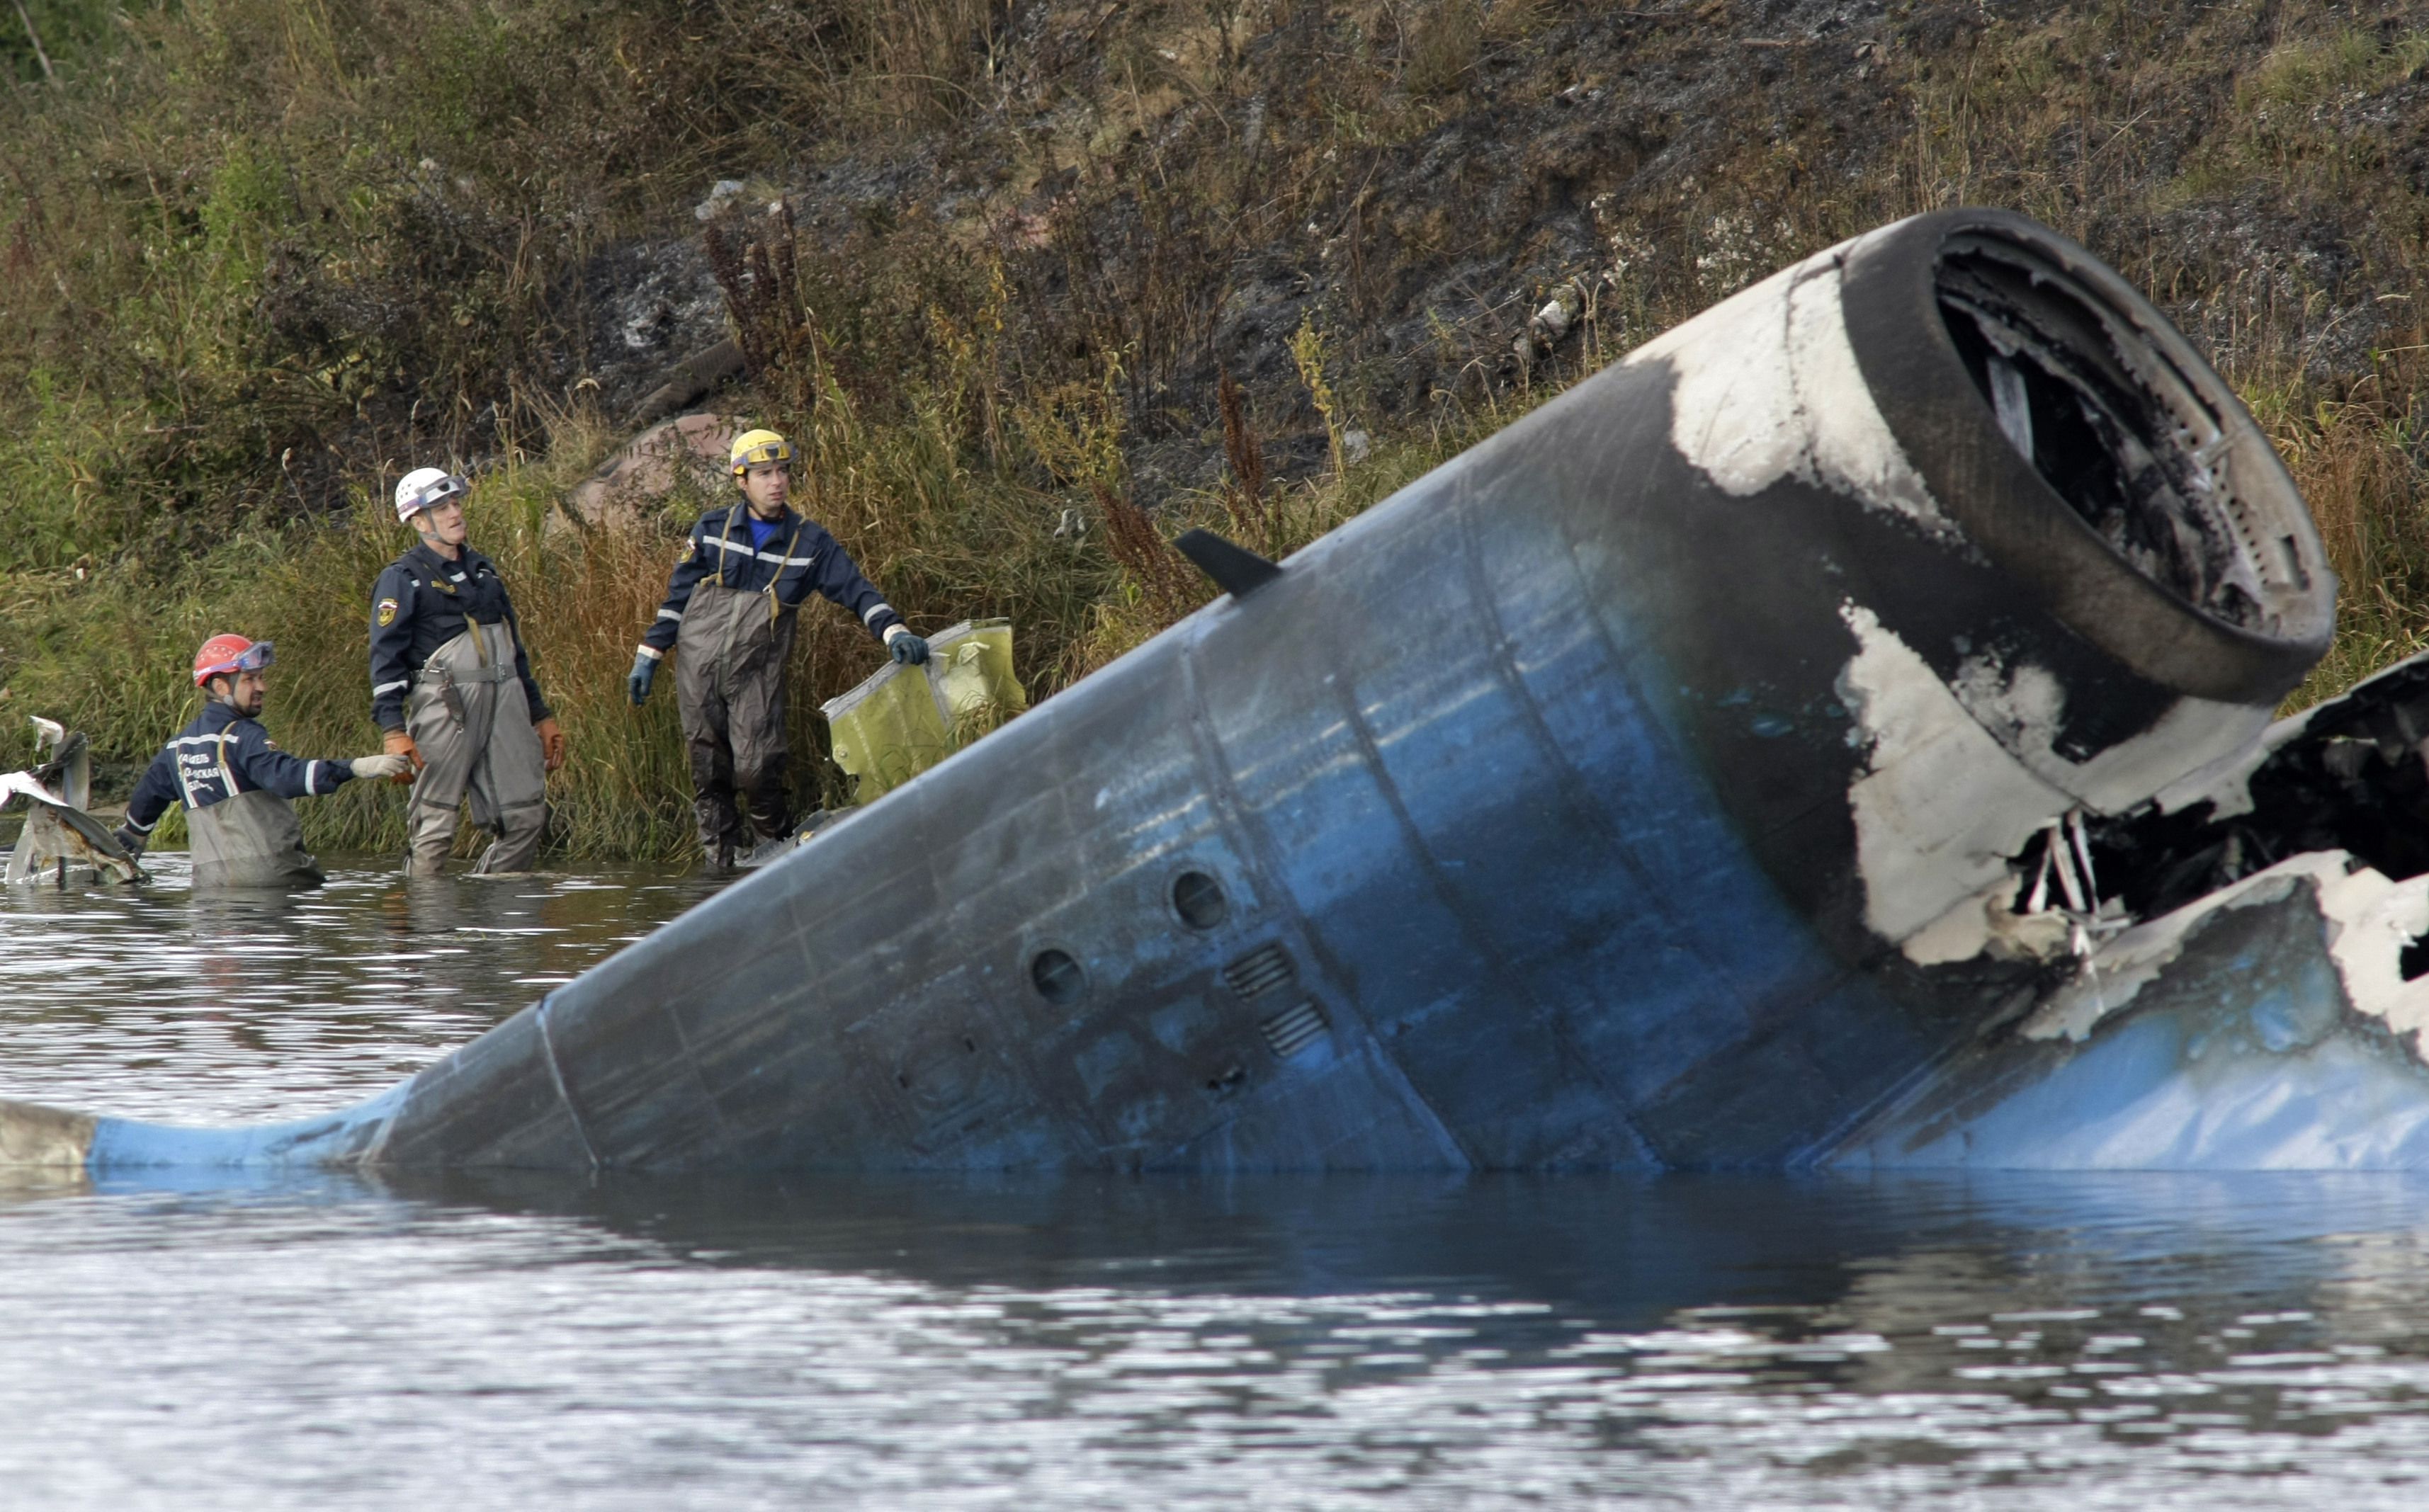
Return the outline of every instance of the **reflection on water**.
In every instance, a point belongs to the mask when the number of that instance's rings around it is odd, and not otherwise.
[[[146,889],[0,888],[0,1096],[157,1120],[213,1123],[295,1117],[355,1102],[410,1074],[708,895],[712,885],[681,877],[641,872],[405,881],[389,863],[333,866],[329,886],[310,892],[188,894],[186,856],[171,853],[146,858],[160,885]]]
[[[0,1504],[29,1506],[251,1507],[1069,1506],[2405,1507],[2421,1504],[2429,1457],[2429,1183],[2402,1176],[1890,1178],[602,1179],[522,1174],[352,1180],[132,1179],[0,1199]],[[369,1093],[700,895],[658,878],[597,878],[419,893],[352,872],[322,896],[225,923],[175,894],[0,902],[0,1093],[195,1117],[293,1112]]]

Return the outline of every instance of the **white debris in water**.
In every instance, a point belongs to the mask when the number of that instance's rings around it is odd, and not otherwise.
[[[1941,540],[1962,544],[1962,533],[1940,509],[1875,403],[1846,335],[1841,298],[1844,268],[1891,227],[1841,244],[1775,274],[1639,348],[1627,363],[1665,362],[1676,372],[1671,442],[1721,489],[1740,497],[1755,494],[1791,477],[1841,491],[1870,508],[1892,509]]]

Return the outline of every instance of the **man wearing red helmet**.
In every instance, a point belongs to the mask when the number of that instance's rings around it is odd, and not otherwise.
[[[165,746],[140,781],[117,838],[130,855],[140,856],[157,821],[173,802],[182,802],[187,812],[195,886],[314,886],[325,879],[314,858],[303,849],[301,828],[288,799],[327,794],[353,778],[393,777],[410,771],[406,757],[388,754],[345,760],[305,760],[281,752],[257,720],[266,698],[266,673],[273,659],[272,644],[229,634],[210,637],[195,654],[191,675],[207,699],[201,713]]]

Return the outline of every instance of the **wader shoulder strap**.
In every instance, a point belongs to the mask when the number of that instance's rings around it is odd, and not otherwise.
[[[736,506],[729,506],[720,535],[717,581],[720,587],[730,586],[727,570],[731,556],[730,546],[732,531]]]
[[[777,593],[785,574],[788,570],[805,521],[802,518],[797,516],[794,530],[781,551],[778,570],[773,574],[766,591],[768,599],[768,619],[771,626],[776,623],[781,612],[781,601]]]

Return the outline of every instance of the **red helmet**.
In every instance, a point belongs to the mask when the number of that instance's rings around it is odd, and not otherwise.
[[[221,634],[207,640],[195,654],[192,666],[194,686],[203,687],[214,676],[233,676],[242,670],[258,670],[271,665],[273,659],[273,645],[268,641],[256,643],[239,634]]]

